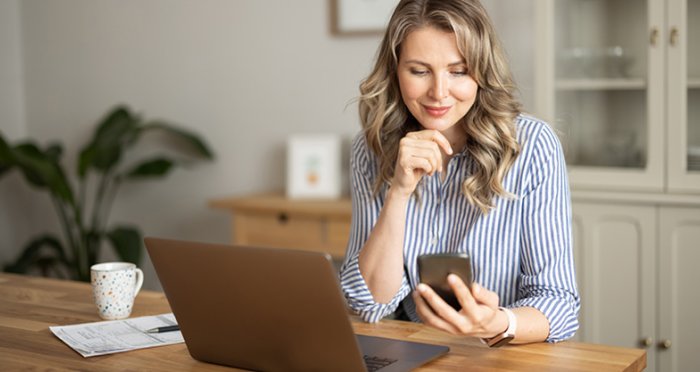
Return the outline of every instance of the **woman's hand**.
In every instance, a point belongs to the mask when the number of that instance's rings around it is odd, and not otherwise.
[[[400,140],[399,148],[394,176],[392,182],[392,188],[399,192],[403,196],[408,197],[412,194],[421,178],[426,174],[431,175],[443,171],[443,152],[449,155],[453,153],[450,143],[444,135],[438,131],[434,130],[421,130],[423,131],[410,132]]]
[[[448,282],[462,307],[459,312],[449,305],[426,284],[420,284],[417,291],[414,291],[413,296],[418,314],[424,323],[452,334],[486,338],[494,337],[508,328],[508,320],[506,315],[498,309],[499,299],[497,294],[474,283],[471,292],[460,278],[451,273],[448,277]]]

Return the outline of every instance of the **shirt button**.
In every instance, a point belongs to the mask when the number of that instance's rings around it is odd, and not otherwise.
[[[432,241],[432,245],[437,245],[438,239],[437,237],[433,237]]]

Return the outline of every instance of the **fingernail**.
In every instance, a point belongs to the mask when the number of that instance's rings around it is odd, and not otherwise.
[[[449,274],[447,280],[448,278],[448,282],[450,282],[452,284],[456,284],[457,282],[457,278],[455,274]]]
[[[481,289],[481,287],[477,284],[472,284],[472,288],[475,295],[479,293]]]
[[[422,283],[418,285],[417,290],[422,293],[425,293],[427,289],[427,286],[424,284]]]

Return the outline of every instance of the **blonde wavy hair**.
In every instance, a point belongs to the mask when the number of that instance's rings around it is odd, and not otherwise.
[[[455,33],[459,51],[465,59],[468,72],[478,85],[477,97],[473,105],[460,123],[467,135],[466,149],[475,162],[471,174],[462,184],[463,193],[470,203],[478,207],[486,215],[493,207],[494,196],[512,196],[503,188],[503,179],[521,151],[516,139],[515,119],[522,109],[515,96],[516,89],[502,48],[487,13],[478,0],[402,0],[396,7],[379,48],[375,65],[372,72],[360,85],[359,109],[364,135],[370,148],[379,158],[379,175],[374,186],[377,193],[384,185],[390,185],[396,163],[400,141],[407,133],[423,129],[402,101],[397,74],[397,69],[402,42],[410,32],[422,27],[430,27]]]

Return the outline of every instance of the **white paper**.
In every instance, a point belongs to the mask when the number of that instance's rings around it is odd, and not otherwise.
[[[61,326],[48,327],[57,337],[84,357],[89,357],[151,347],[182,343],[184,340],[180,331],[174,331],[159,333],[146,333],[149,329],[177,324],[175,317],[172,313],[158,315],[133,318],[121,320],[107,321]]]

